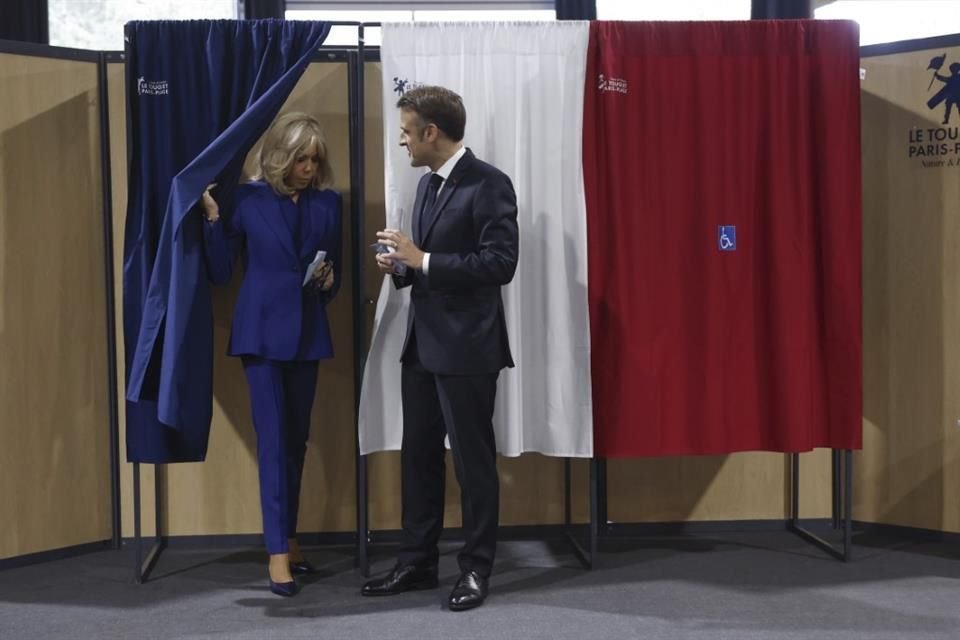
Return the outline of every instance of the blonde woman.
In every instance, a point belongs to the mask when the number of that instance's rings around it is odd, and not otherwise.
[[[332,179],[326,142],[318,121],[304,113],[290,113],[280,116],[267,132],[258,158],[259,174],[254,181],[237,187],[231,215],[221,218],[219,206],[208,190],[203,195],[205,258],[210,280],[216,285],[228,282],[238,254],[244,261],[243,280],[233,317],[228,355],[241,357],[248,383],[252,415],[256,434],[264,538],[269,556],[270,590],[277,595],[292,596],[298,592],[294,576],[314,571],[301,553],[296,536],[301,479],[318,372],[318,361],[333,356],[326,306],[338,289],[341,269],[341,195],[329,189]],[[316,262],[320,250],[326,253],[325,259]]]

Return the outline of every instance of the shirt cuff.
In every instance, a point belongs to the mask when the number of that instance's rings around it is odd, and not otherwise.
[[[423,259],[421,267],[421,271],[424,275],[428,275],[429,269],[429,265],[430,253],[425,253]]]

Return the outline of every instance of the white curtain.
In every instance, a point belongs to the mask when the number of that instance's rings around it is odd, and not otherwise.
[[[394,104],[404,90],[426,84],[444,86],[462,95],[468,116],[464,143],[479,158],[503,170],[513,181],[518,197],[520,240],[519,266],[514,280],[503,291],[511,347],[517,366],[500,374],[494,421],[499,452],[512,457],[527,451],[566,457],[592,457],[592,412],[587,288],[587,244],[581,144],[588,22],[534,23],[384,24],[381,49],[383,92],[387,226],[409,229],[417,181],[425,169],[412,169],[405,150],[398,146],[399,113]],[[364,374],[359,423],[361,453],[399,449],[402,435],[399,358],[406,327],[409,296],[385,279],[378,301],[372,343]]]

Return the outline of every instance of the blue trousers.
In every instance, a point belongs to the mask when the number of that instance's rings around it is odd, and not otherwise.
[[[288,553],[288,538],[294,537],[296,532],[302,474],[318,373],[318,361],[275,361],[253,356],[243,356],[243,364],[249,388],[253,421],[256,433],[261,505],[265,544],[269,554]]]

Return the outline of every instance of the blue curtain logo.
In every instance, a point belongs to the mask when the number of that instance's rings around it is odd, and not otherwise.
[[[722,225],[718,227],[718,246],[721,251],[736,251],[736,226],[730,225]]]
[[[159,81],[148,81],[142,76],[137,79],[137,89],[138,95],[169,95],[169,84],[167,80]]]

